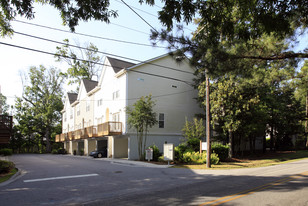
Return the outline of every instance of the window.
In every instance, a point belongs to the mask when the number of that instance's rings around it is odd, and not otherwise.
[[[73,111],[74,110],[70,109],[70,119],[73,119]]]
[[[115,91],[117,92],[113,92],[113,100],[120,98],[119,97],[119,90]]]
[[[164,113],[159,113],[159,119],[158,124],[159,122],[159,128],[164,128],[164,121],[165,123]]]
[[[77,111],[77,116],[81,115],[80,114],[80,105],[78,105],[76,109]]]
[[[67,117],[65,111],[63,114],[64,118],[64,122],[66,122],[67,121]]]
[[[86,112],[90,111],[90,102],[88,100],[86,103]]]
[[[97,105],[98,107],[102,105],[103,100],[101,98],[99,101],[98,99]]]

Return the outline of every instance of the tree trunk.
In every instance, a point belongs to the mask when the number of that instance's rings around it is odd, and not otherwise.
[[[46,152],[49,153],[51,152],[51,148],[50,137],[50,131],[49,130],[51,129],[47,128],[46,131],[45,135],[46,141]]]
[[[306,99],[306,120],[305,127],[305,131],[307,138],[306,143],[306,147],[308,147],[308,92],[307,90]]]
[[[228,153],[229,158],[232,158],[233,156],[233,135],[232,131],[229,131],[229,155]]]
[[[264,135],[263,138],[263,153],[267,152],[266,151],[266,135]]]

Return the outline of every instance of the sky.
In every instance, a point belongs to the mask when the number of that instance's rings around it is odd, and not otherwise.
[[[165,48],[156,48],[152,46],[149,37],[151,27],[119,0],[112,0],[110,8],[118,11],[119,16],[115,19],[111,18],[111,24],[98,21],[80,22],[75,31],[77,33],[100,37],[96,38],[70,33],[68,27],[62,25],[62,21],[59,13],[56,9],[47,5],[34,4],[35,18],[31,20],[27,20],[26,18],[18,17],[12,23],[13,28],[16,33],[11,37],[0,38],[0,42],[52,53],[56,53],[56,47],[61,45],[54,43],[33,38],[23,35],[17,33],[25,34],[61,42],[65,39],[69,39],[71,44],[78,44],[83,47],[87,44],[92,43],[97,46],[99,51],[124,57],[123,60],[131,61],[126,59],[127,58],[143,61],[168,53],[169,50]],[[67,70],[68,64],[56,62],[54,56],[5,45],[0,44],[0,81],[1,93],[7,97],[7,104],[14,105],[15,96],[21,97],[23,88],[21,77],[21,73],[28,73],[30,67],[42,65],[46,67],[56,67],[63,71]],[[145,4],[141,5],[136,1],[127,1],[128,4],[152,26],[159,31],[162,27],[157,17],[157,11],[160,10],[162,5],[149,6]],[[185,25],[185,35],[191,35],[191,33],[197,27],[192,24],[190,25]],[[43,25],[41,26],[50,27],[68,31],[64,32],[33,25],[30,24]],[[138,43],[134,44],[112,41],[117,40]],[[157,46],[166,47],[167,44],[159,43]],[[145,44],[146,46],[142,46],[137,44]],[[107,55],[99,54],[103,57]]]
[[[151,27],[119,0],[111,0],[111,8],[118,11],[119,15],[116,19],[111,18],[111,23],[107,24],[99,21],[80,22],[75,32],[100,37],[102,38],[95,38],[84,36],[69,32],[69,27],[63,26],[59,12],[54,8],[47,5],[43,6],[37,3],[34,4],[35,16],[34,20],[27,20],[26,18],[18,17],[12,23],[14,31],[21,33],[61,42],[65,39],[69,39],[71,44],[78,44],[83,47],[86,44],[92,43],[97,46],[99,51],[124,57],[123,61],[127,58],[143,61],[168,53],[169,50],[165,48],[156,48],[152,46],[149,37]],[[68,67],[67,63],[62,63],[56,62],[54,56],[0,44],[0,92],[7,97],[7,104],[14,105],[15,96],[21,97],[23,88],[20,73],[28,73],[30,67],[42,65],[47,68],[52,67],[56,67],[65,72]],[[62,46],[58,44],[29,37],[16,33],[11,37],[0,38],[0,42],[48,52],[51,53],[56,53],[56,46]],[[150,6],[145,4],[141,5],[136,1],[125,1],[152,26],[159,31],[162,27],[157,17],[157,12],[161,9],[161,5]],[[307,47],[308,41],[308,36],[307,34],[300,39],[298,39],[300,43],[296,46],[296,50],[300,50]],[[185,35],[189,36],[196,29],[196,25],[191,24],[189,25],[184,25],[184,29]],[[28,24],[27,23],[35,24],[68,31],[64,32]],[[130,44],[111,40],[110,39],[138,43],[136,44]],[[159,43],[158,46],[167,47],[166,43]],[[147,46],[136,45],[138,44],[146,44]],[[66,88],[66,92],[71,89]],[[102,57],[106,56],[101,54]],[[155,2],[160,3],[160,1]]]

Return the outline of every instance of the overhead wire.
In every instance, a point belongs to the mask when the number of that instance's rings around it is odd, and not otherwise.
[[[56,56],[61,56],[63,57],[86,62],[103,66],[111,67],[110,65],[102,64],[104,63],[95,62],[87,60],[77,58],[73,58],[68,56],[60,55],[49,52],[44,51],[20,46],[6,43],[2,42],[0,42],[0,44],[26,50],[32,51],[45,54]],[[137,71],[133,70],[127,70],[132,72],[141,73],[147,75],[158,77],[171,80],[182,82],[188,84],[188,85],[193,86],[194,85],[190,82],[183,80],[171,77],[163,76],[150,73]],[[118,67],[114,66],[114,68],[123,69],[122,67]]]
[[[145,46],[159,48],[167,49],[168,47],[159,46],[150,44],[146,44],[134,42],[121,40],[111,38],[107,38],[93,35],[81,33],[75,32],[73,34],[94,38],[100,39],[117,42],[122,43],[131,44],[141,46]],[[14,20],[15,22],[24,23],[22,24],[27,24],[35,26],[49,29],[57,31],[59,31],[72,34],[73,33],[72,32],[65,30],[52,27],[39,24],[36,24],[28,22],[18,20]]]
[[[143,61],[131,58],[125,57],[118,55],[113,54],[105,52],[97,51],[83,47],[74,45],[73,44],[69,44],[62,42],[57,41],[45,38],[32,35],[23,33],[16,31],[14,33],[25,36],[38,39],[41,40],[48,41],[50,42],[59,44],[64,45],[70,46],[75,48],[82,49],[99,53],[106,55],[109,55],[115,57],[124,59],[133,61],[138,62],[142,64],[147,64],[163,68],[180,72],[191,74],[193,74],[193,72],[190,72],[166,66],[153,63],[147,61]]]

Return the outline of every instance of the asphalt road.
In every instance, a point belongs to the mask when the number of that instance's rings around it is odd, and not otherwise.
[[[131,161],[115,161],[104,159],[94,159],[86,157],[63,155],[39,155],[30,154],[26,155],[14,155],[10,158],[23,173],[13,182],[4,186],[0,186],[0,206],[29,205],[308,205],[308,159],[269,167],[227,170],[196,170],[169,168],[148,167]]]

